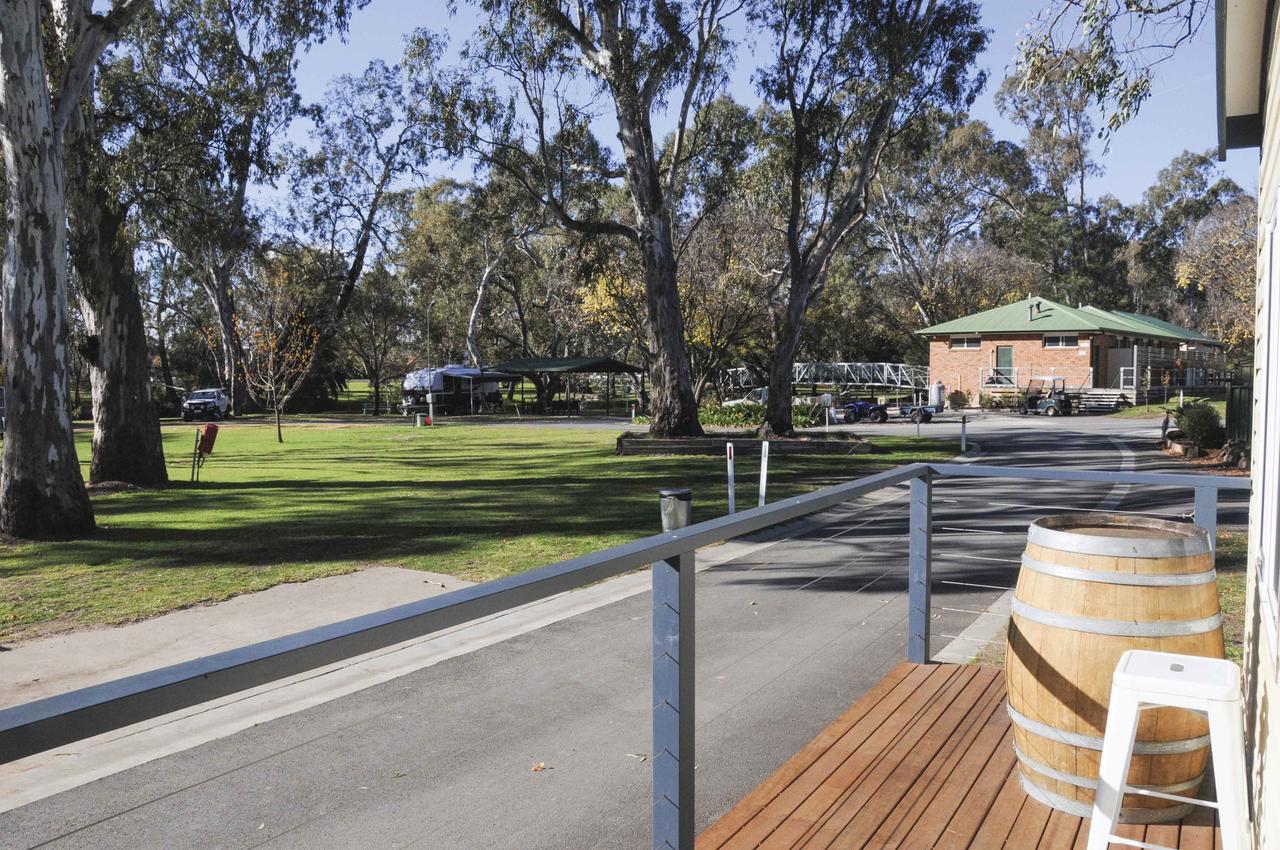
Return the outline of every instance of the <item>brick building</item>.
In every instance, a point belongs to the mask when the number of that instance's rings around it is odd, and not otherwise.
[[[919,330],[929,341],[930,381],[942,381],[948,390],[967,391],[976,403],[978,394],[1010,391],[1033,382],[1062,378],[1069,389],[1117,388],[1125,389],[1169,383],[1180,387],[1209,386],[1226,379],[1227,367],[1222,344],[1196,332],[1148,316],[1088,307],[1074,308],[1039,297],[1035,297]]]

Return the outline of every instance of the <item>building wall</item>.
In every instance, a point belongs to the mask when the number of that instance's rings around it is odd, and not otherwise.
[[[1278,555],[1276,527],[1280,524],[1280,429],[1280,338],[1280,296],[1280,257],[1276,249],[1277,193],[1280,189],[1280,59],[1274,46],[1268,58],[1264,132],[1259,175],[1259,255],[1258,272],[1252,454],[1254,484],[1250,508],[1249,545],[1246,601],[1245,671],[1246,721],[1256,846],[1265,850],[1280,850],[1280,753],[1266,753],[1270,746],[1280,746],[1280,737],[1272,740],[1280,723],[1280,684],[1277,680],[1277,616],[1274,587],[1268,589],[1262,580],[1271,573]],[[1280,34],[1273,19],[1270,44],[1276,45]]]
[[[977,404],[979,394],[985,390],[981,383],[984,372],[995,367],[997,346],[1013,346],[1013,365],[1017,371],[1018,383],[1025,385],[1029,378],[1046,376],[1053,370],[1066,379],[1069,386],[1092,386],[1088,379],[1090,364],[1090,350],[1087,344],[1073,349],[1044,348],[1042,334],[983,336],[980,349],[950,349],[950,337],[931,338],[929,347],[930,382],[941,380],[949,392],[958,389],[970,393],[972,404]],[[1079,343],[1090,343],[1087,335],[1079,334]],[[1102,345],[1110,346],[1110,337],[1100,337]]]

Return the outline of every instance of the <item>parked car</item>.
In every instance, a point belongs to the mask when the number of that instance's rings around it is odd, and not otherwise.
[[[856,400],[842,405],[842,416],[845,423],[852,424],[865,420],[872,423],[882,423],[887,421],[889,417],[887,406],[872,401]]]
[[[226,416],[230,405],[230,400],[226,393],[220,388],[195,390],[182,404],[182,421],[192,421],[196,419],[204,419],[219,420]]]

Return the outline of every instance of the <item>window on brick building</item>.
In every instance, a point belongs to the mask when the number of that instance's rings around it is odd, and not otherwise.
[[[1043,346],[1046,348],[1076,348],[1078,345],[1078,337],[1074,335],[1046,335],[1043,339]]]
[[[961,336],[954,336],[950,338],[950,348],[955,349],[981,349],[981,338],[974,336],[965,337]]]

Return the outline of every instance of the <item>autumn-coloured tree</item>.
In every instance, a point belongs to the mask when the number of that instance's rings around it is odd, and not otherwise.
[[[278,443],[283,443],[281,420],[289,400],[290,390],[309,371],[319,334],[312,308],[301,280],[302,274],[285,260],[273,257],[262,260],[247,278],[241,312],[235,315],[236,332],[243,348],[242,364],[247,388],[257,402],[274,411]]]
[[[1252,196],[1242,196],[1210,213],[1196,225],[1179,255],[1176,270],[1178,286],[1202,295],[1204,299],[1200,323],[1205,329],[1237,350],[1251,350],[1254,328],[1257,234],[1257,202]]]

